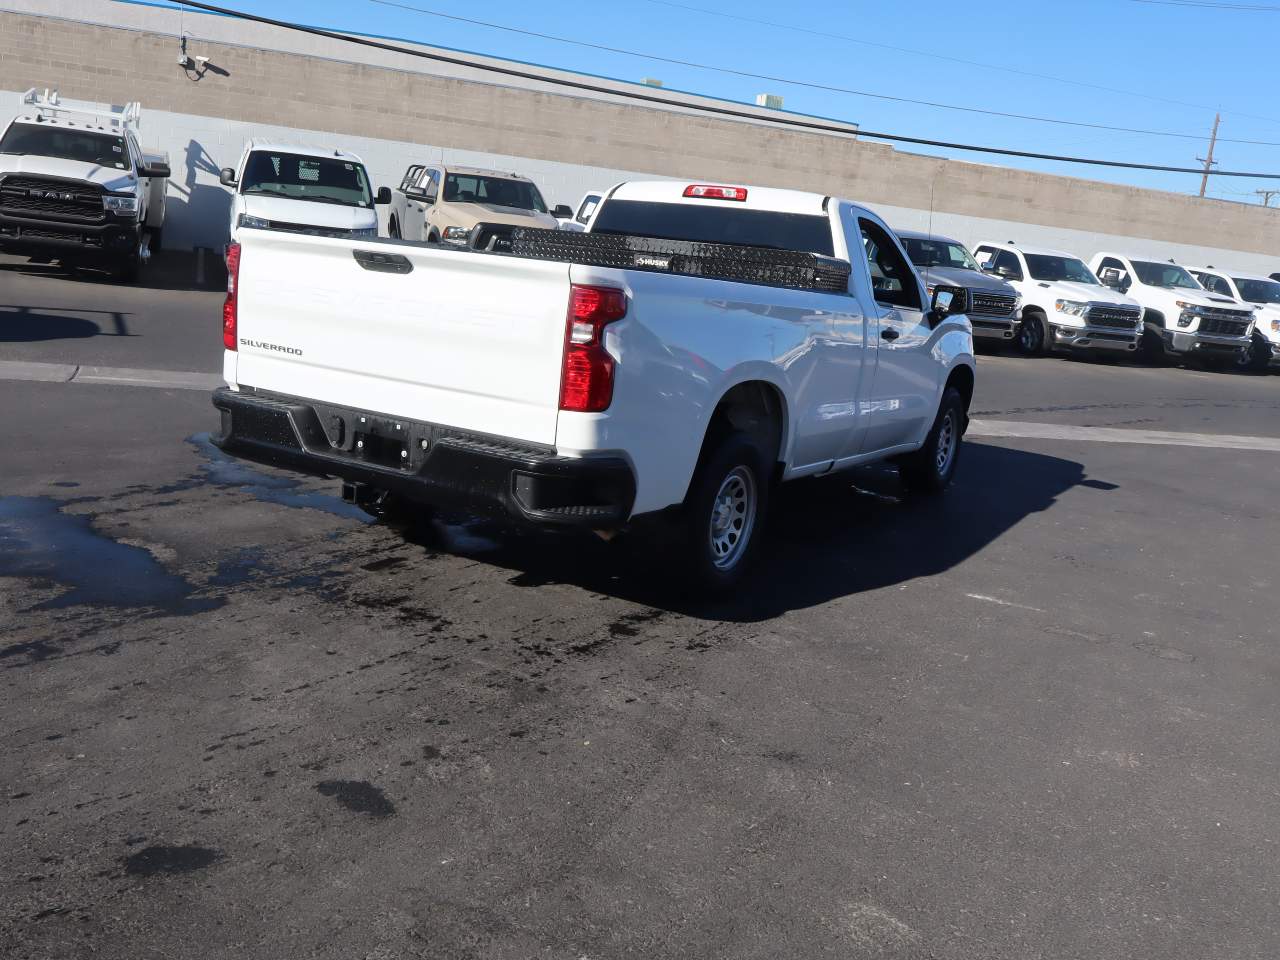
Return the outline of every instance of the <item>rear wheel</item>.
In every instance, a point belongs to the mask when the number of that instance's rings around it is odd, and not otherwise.
[[[770,498],[772,477],[768,457],[747,433],[734,431],[725,436],[703,455],[682,510],[680,522],[687,572],[698,587],[711,592],[725,592],[740,583],[757,557]]]
[[[1019,349],[1025,356],[1041,356],[1049,351],[1049,332],[1047,323],[1043,314],[1035,311],[1025,312],[1019,327],[1017,341]]]
[[[944,491],[952,482],[957,466],[965,420],[964,401],[958,390],[949,386],[944,392],[933,426],[922,448],[899,461],[900,476],[903,484],[910,492],[918,494],[935,494]]]

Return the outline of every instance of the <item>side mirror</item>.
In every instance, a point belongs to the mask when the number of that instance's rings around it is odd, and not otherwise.
[[[572,218],[573,214],[572,208],[564,204],[559,204],[554,207],[551,215],[557,219],[568,219]]]
[[[220,172],[219,179],[221,184],[230,187],[235,187],[237,184],[237,177],[234,169],[230,168],[222,168]]]
[[[994,274],[996,271],[995,265],[993,261],[988,261],[979,265],[982,272],[990,274]]]
[[[1121,277],[1121,271],[1113,267],[1102,269],[1099,274],[1099,279],[1102,285],[1112,289],[1119,290],[1122,284]]]
[[[926,317],[930,326],[934,327],[948,316],[965,313],[968,308],[967,297],[967,290],[961,287],[938,285],[934,290],[930,309]]]
[[[378,189],[375,196],[374,204],[383,205],[390,204],[392,199],[390,187],[383,186]]]
[[[153,178],[168,179],[171,175],[171,169],[168,163],[161,162],[156,162],[141,167],[139,171],[139,176],[147,178]]]

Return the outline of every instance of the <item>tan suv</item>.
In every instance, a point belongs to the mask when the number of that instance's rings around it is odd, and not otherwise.
[[[415,165],[408,169],[399,187],[394,191],[388,217],[388,230],[391,238],[464,245],[472,228],[482,222],[556,229],[558,224],[532,180],[518,174],[473,168],[436,165]]]

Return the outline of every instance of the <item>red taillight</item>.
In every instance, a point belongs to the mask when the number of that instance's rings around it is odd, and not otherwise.
[[[612,400],[614,359],[605,349],[603,343],[604,326],[625,317],[627,307],[625,292],[616,288],[573,284],[571,288],[562,374],[560,409],[573,412],[599,412],[608,408]]]
[[[223,309],[223,337],[224,349],[237,351],[238,283],[238,275],[241,256],[241,246],[237,243],[231,243],[228,247],[226,255],[227,281],[227,292]]]
[[[682,194],[686,198],[711,199],[737,201],[743,201],[747,200],[748,190],[744,187],[723,186],[715,185],[696,184],[687,186]]]

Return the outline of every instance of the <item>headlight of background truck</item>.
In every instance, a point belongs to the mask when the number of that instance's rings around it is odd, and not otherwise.
[[[1055,311],[1073,316],[1083,317],[1088,306],[1088,303],[1083,302],[1060,299],[1055,301]]]
[[[470,231],[466,228],[458,226],[450,226],[444,228],[442,232],[442,239],[446,242],[456,244],[466,244]]]
[[[138,205],[138,199],[134,196],[126,196],[104,195],[103,200],[104,207],[107,211],[121,215],[132,215],[137,213]]]

